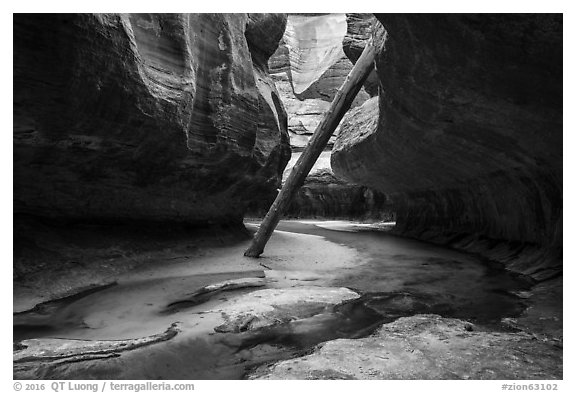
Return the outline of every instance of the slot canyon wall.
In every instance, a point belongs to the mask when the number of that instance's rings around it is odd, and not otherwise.
[[[293,155],[284,172],[284,181],[327,111],[333,98],[353,67],[355,49],[370,37],[374,16],[370,14],[289,14],[284,35],[277,50],[269,60],[270,72],[288,114],[288,128]],[[290,205],[285,216],[292,218],[313,217],[376,220],[392,220],[393,216],[386,195],[362,185],[352,183],[335,177],[330,166],[330,150],[339,131],[337,129],[328,144],[327,150],[323,152]],[[353,102],[352,107],[357,107],[377,93],[377,75],[373,72]],[[263,216],[272,202],[273,198],[262,203],[254,204],[253,215]]]
[[[382,45],[375,69],[337,131],[332,152],[324,152],[291,206],[288,216],[386,217],[394,210],[399,234],[476,252],[542,280],[561,273],[562,235],[562,15],[377,15],[361,14],[293,15],[257,14],[65,15],[14,15],[14,213],[72,219],[178,221],[191,223],[240,222],[245,210],[266,212],[290,166],[290,141],[296,151],[303,148],[370,35]]]
[[[278,48],[269,61],[270,74],[277,87],[289,117],[288,124],[291,145],[296,150],[303,149],[327,110],[337,91],[351,70],[353,65],[343,51],[343,41],[348,34],[348,26],[346,14],[325,14],[323,15],[288,15],[286,29]],[[351,106],[355,107],[366,101],[370,96],[363,87]],[[334,137],[328,145],[333,145]]]
[[[202,225],[213,222],[241,223],[246,206],[255,200],[274,194],[280,183],[283,170],[290,157],[286,114],[268,70],[267,61],[275,51],[284,32],[287,16],[280,14],[156,14],[130,15],[96,14],[32,15],[16,14],[14,20],[14,213],[71,219],[176,221]]]
[[[385,29],[375,29],[375,38],[382,47],[376,61],[380,97],[368,100],[348,113],[343,120],[331,157],[332,168],[337,177],[382,191],[392,199],[396,213],[396,233],[477,253],[505,263],[509,269],[528,274],[540,281],[562,273],[562,15],[394,15],[376,15]],[[363,45],[348,47],[358,56]]]

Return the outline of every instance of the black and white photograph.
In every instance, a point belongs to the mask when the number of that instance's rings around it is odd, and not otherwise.
[[[217,380],[333,380],[382,381],[375,391],[385,392],[385,381],[500,381],[484,391],[524,390],[563,391],[563,199],[564,15],[557,6],[549,12],[387,12],[385,4],[348,2],[318,7],[324,11],[352,11],[358,7],[369,12],[205,13],[181,2],[180,12],[125,13],[19,12],[12,13],[13,70],[12,153],[12,289],[13,351],[6,369],[7,391],[212,391],[196,381]]]

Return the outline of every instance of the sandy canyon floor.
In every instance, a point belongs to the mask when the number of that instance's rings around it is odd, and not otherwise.
[[[282,221],[259,259],[242,257],[251,233],[257,229],[258,221],[245,220],[247,231],[219,231],[110,228],[96,226],[52,227],[34,224],[32,235],[15,239],[14,325],[14,379],[389,379],[562,379],[562,278],[536,284],[528,278],[510,273],[494,264],[471,255],[387,234],[388,225],[376,224],[369,225],[340,221]]]

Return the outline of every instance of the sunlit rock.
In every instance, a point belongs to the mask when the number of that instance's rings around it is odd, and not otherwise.
[[[313,16],[307,15],[289,15],[286,31],[277,50],[269,61],[270,72],[277,86],[288,115],[288,127],[291,145],[298,148],[304,147],[327,111],[333,98],[354,65],[346,56],[343,50],[343,45],[348,29],[346,14],[327,14]],[[359,105],[370,96],[362,89],[353,103],[353,106]]]

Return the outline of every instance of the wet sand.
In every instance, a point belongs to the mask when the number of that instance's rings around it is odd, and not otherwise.
[[[229,246],[202,249],[187,256],[179,252],[177,258],[161,265],[150,263],[118,275],[113,285],[79,296],[45,304],[35,310],[14,314],[14,339],[41,349],[42,339],[85,340],[107,344],[112,340],[127,340],[155,336],[175,323],[179,333],[169,339],[127,351],[119,350],[104,360],[58,361],[32,361],[15,364],[15,378],[106,379],[239,379],[260,365],[302,355],[319,343],[339,338],[356,338],[368,336],[384,323],[415,314],[431,313],[468,320],[490,330],[503,330],[502,318],[519,316],[526,307],[525,301],[514,293],[529,288],[528,281],[472,256],[416,241],[403,239],[364,227],[359,230],[344,223],[282,221],[260,259],[243,258],[248,239]],[[205,293],[191,303],[189,299],[209,285],[230,281],[243,284],[230,289]],[[230,316],[243,307],[254,315],[242,326]],[[272,313],[245,306],[253,293],[263,305],[271,304]],[[334,291],[325,302],[314,302],[304,291]],[[179,302],[188,306],[171,310],[170,305]],[[246,222],[248,230],[255,231],[256,223]],[[340,297],[348,291],[357,295]]]

